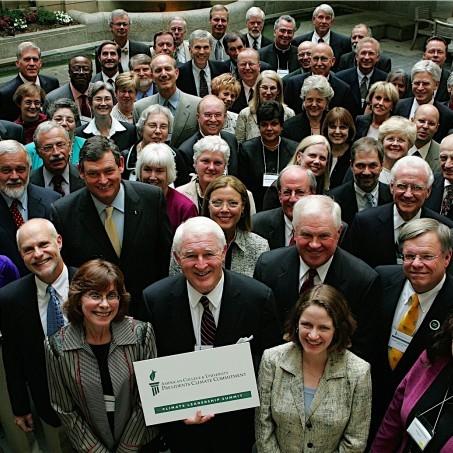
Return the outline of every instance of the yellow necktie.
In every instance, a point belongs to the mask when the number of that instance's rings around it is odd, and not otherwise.
[[[415,332],[418,319],[419,311],[419,300],[418,296],[415,292],[410,298],[410,305],[408,309],[401,319],[397,327],[397,330],[409,336],[413,336]],[[399,361],[404,353],[395,348],[391,347],[388,352],[389,363],[392,370],[395,369]]]
[[[111,206],[105,208],[106,215],[104,225],[105,229],[113,247],[118,257],[120,256],[121,250],[121,245],[117,229],[112,217],[114,208]]]

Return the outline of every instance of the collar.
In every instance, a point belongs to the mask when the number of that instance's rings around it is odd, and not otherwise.
[[[24,191],[21,197],[16,199],[18,202],[21,208],[25,211],[27,211],[28,201],[28,186]],[[4,199],[8,207],[9,209],[14,199],[8,196],[3,192],[0,192]]]
[[[425,160],[428,153],[429,149],[431,145],[432,140],[431,140],[425,144],[420,148],[418,148],[414,145],[409,149],[408,154],[408,155],[412,155],[416,152],[418,151],[421,157]]]
[[[115,82],[115,81],[119,74],[119,71],[111,77],[108,77],[102,70],[101,73],[104,82],[107,83],[108,83],[108,80],[111,79]]]
[[[180,97],[180,90],[177,88],[174,94],[169,98],[168,97],[168,102],[172,107],[176,109],[176,107],[179,101]],[[162,97],[160,93],[158,93],[158,102],[162,107],[167,99]]]
[[[60,301],[63,302],[67,299],[69,285],[68,270],[65,264],[62,271],[55,281],[50,284],[55,290],[57,294]],[[42,281],[35,274],[35,282],[37,287],[37,291],[38,301],[39,299],[43,300],[46,295],[49,284]]]
[[[236,244],[238,248],[244,252],[246,252],[251,244],[247,241],[247,233],[242,230],[238,228],[237,227],[235,237],[232,242]]]
[[[395,203],[394,202],[393,209],[393,220],[394,230],[396,230],[408,222],[401,217],[399,213]],[[417,213],[411,220],[419,219],[421,216],[421,208]]]
[[[110,205],[106,205],[96,198],[94,195],[90,194],[91,196],[97,211],[99,215],[104,211],[106,207],[111,206],[119,211],[124,214],[125,210],[125,192],[124,187],[122,182],[118,193],[115,198]]]
[[[199,68],[193,61],[192,64],[192,69],[195,74],[199,77],[200,71],[203,69],[205,72],[205,74],[210,74],[210,69],[208,61],[207,60],[206,65],[204,68]]]
[[[49,187],[53,177],[54,177],[54,174],[49,171],[43,166],[43,174],[45,185],[45,187]],[[69,164],[67,164],[62,174],[63,179],[65,183],[69,185]]]
[[[217,284],[211,292],[207,294],[203,294],[199,292],[187,281],[187,287],[189,302],[192,308],[194,310],[199,303],[200,298],[204,296],[208,298],[210,303],[214,306],[216,310],[220,307],[222,297],[223,293],[224,281],[224,273],[222,272],[221,278]]]
[[[403,288],[403,297],[405,297],[404,305],[409,307],[410,303],[409,299],[412,294],[416,293],[419,299],[421,309],[424,314],[426,314],[430,307],[432,302],[439,292],[443,286],[446,279],[446,273],[441,280],[435,287],[430,290],[423,293],[418,293],[412,288],[411,282],[407,279]]]
[[[330,39],[331,33],[330,29],[327,33],[327,34],[322,37],[317,34],[316,30],[314,30],[312,40],[317,43],[318,43],[319,39],[323,38],[324,43],[330,44]]]
[[[88,89],[84,92],[82,93],[77,90],[70,81],[69,84],[69,86],[73,95],[73,96],[75,100],[80,98],[80,96],[85,95],[87,95]]]
[[[364,198],[366,197],[367,192],[363,191],[354,181],[354,186],[355,192]],[[370,192],[376,200],[378,199],[379,187],[379,182],[378,182],[373,190]]]
[[[121,132],[126,130],[126,128],[116,119],[111,116],[112,123],[110,129],[108,138],[110,138],[117,132]],[[101,135],[97,127],[95,122],[95,118],[91,119],[91,120],[83,131],[84,132],[88,134],[91,134],[99,136]]]
[[[333,254],[332,256],[327,262],[320,266],[316,268],[317,273],[322,283],[324,282],[329,269],[333,259]],[[300,258],[300,277],[302,277],[309,271],[310,267]]]
[[[444,178],[444,188],[450,186],[451,184],[448,180]]]
[[[29,82],[31,81],[29,80],[25,79],[21,73],[18,74],[19,76],[23,82],[23,83],[31,83]],[[39,76],[37,76],[35,82],[30,82],[36,84],[34,85],[40,86],[40,81]]]
[[[277,51],[284,54],[285,53],[289,52],[291,49],[291,43],[287,49],[282,49],[277,46],[275,42],[274,43],[274,47],[276,50]]]
[[[362,73],[358,66],[357,65],[357,70],[359,85],[364,77],[366,76],[368,80],[369,83],[370,81],[370,80],[372,77],[374,72],[374,68],[372,69],[370,73],[366,74]]]

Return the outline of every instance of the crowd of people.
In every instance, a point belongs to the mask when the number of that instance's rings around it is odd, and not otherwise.
[[[366,24],[356,24],[348,37],[334,31],[333,7],[323,3],[312,11],[313,30],[295,37],[296,22],[289,14],[276,18],[273,41],[262,34],[266,14],[255,5],[246,12],[245,34],[229,30],[229,8],[216,4],[210,9],[206,30],[194,30],[186,39],[187,21],[174,15],[165,29],[155,32],[151,45],[129,39],[132,23],[126,10],[112,10],[109,20],[112,37],[95,48],[95,59],[81,54],[68,60],[69,81],[61,86],[57,78],[41,75],[41,50],[32,42],[22,42],[17,49],[18,76],[0,86],[0,340],[0,423],[12,452],[32,452],[33,432],[43,451],[215,453],[340,452],[452,452],[453,444],[453,278],[450,264],[453,247],[453,78],[446,66],[448,42],[434,35],[425,41],[422,60],[414,62],[410,75],[393,66]],[[132,362],[237,343],[241,338],[249,338],[260,398],[259,407],[213,415],[201,408],[185,420],[146,427]]]

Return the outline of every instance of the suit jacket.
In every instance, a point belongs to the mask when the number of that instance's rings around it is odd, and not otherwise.
[[[379,278],[376,272],[364,263],[340,248],[337,247],[325,279],[323,283],[331,285],[341,292],[345,297],[357,322],[357,329],[352,339],[352,351],[367,360],[372,351],[374,328],[373,324],[375,307],[380,299],[381,288]],[[280,316],[281,326],[285,322],[292,308],[296,303],[299,297],[299,279],[300,257],[295,246],[276,249],[262,254],[256,263],[254,278],[262,282],[272,289]]]
[[[252,218],[252,231],[266,239],[267,239],[271,250],[285,246],[285,223],[283,209],[280,207],[277,208],[256,213]]]
[[[270,44],[261,48],[259,52],[260,61],[261,60],[271,65],[271,68],[276,72],[278,68],[278,60],[276,51],[273,43]],[[288,68],[289,72],[293,71],[299,67],[297,56],[297,47],[291,46],[290,47],[288,61]]]
[[[332,70],[336,70],[340,61],[340,57],[344,54],[350,52],[352,49],[351,44],[350,37],[330,30],[330,42],[329,44],[333,51],[335,58],[335,64]],[[301,35],[293,39],[293,45],[298,46],[301,42],[306,41],[311,41],[313,36],[313,31]]]
[[[0,140],[7,140],[12,139],[24,144],[23,130],[22,126],[9,121],[4,120],[0,120]]]
[[[85,188],[64,197],[52,206],[52,219],[58,232],[64,237],[62,255],[68,264],[78,266],[90,259],[101,258],[118,265],[124,274],[126,286],[132,297],[131,312],[137,317],[141,316],[141,293],[146,286],[168,275],[168,267],[170,255],[171,233],[168,221],[164,196],[161,190],[151,185],[129,181],[122,181],[125,193],[124,232],[120,257],[117,256],[104,228],[89,191]]]
[[[352,95],[354,98],[355,104],[360,107],[359,111],[354,116],[358,114],[363,114],[366,104],[362,107],[361,95],[360,90],[357,68],[353,67],[336,73],[336,77],[337,77],[347,83],[350,87]],[[369,87],[371,87],[375,82],[380,81],[386,81],[387,73],[375,67],[372,75],[369,81]]]
[[[178,78],[176,82],[179,89],[183,92],[194,96],[198,96],[196,85],[193,73],[193,62],[194,61],[190,60],[179,67],[179,74]],[[229,63],[221,61],[217,61],[209,60],[208,63],[211,75],[211,80],[220,75],[224,73],[229,72]]]
[[[262,34],[261,35],[261,47],[259,48],[263,48],[273,43],[273,41],[267,38]],[[251,47],[248,39],[247,38],[247,33],[246,33],[242,35],[242,40],[244,43],[245,47]]]
[[[356,53],[353,51],[341,55],[337,70],[340,71],[347,69],[352,68],[356,66]],[[376,63],[376,67],[381,70],[387,73],[391,72],[392,64],[391,58],[381,53],[378,62]]]
[[[368,363],[346,350],[342,352],[330,352],[324,372],[307,415],[304,406],[304,377],[301,365],[302,355],[300,346],[290,342],[265,351],[261,364],[258,381],[258,387],[260,395],[260,405],[256,410],[256,434],[258,451],[265,453],[281,452],[290,453],[306,451],[305,445],[309,446],[309,451],[319,453],[339,451],[365,451],[371,414],[371,384],[370,367]]]
[[[0,254],[8,256],[18,268],[22,276],[29,272],[25,266],[17,248],[16,239],[16,235],[17,229],[7,204],[0,194],[0,218],[2,219],[0,223]],[[40,187],[30,183],[27,188],[28,204],[27,202],[28,219],[37,218],[45,218],[50,220],[51,214],[50,205],[62,196],[50,189]]]
[[[443,102],[447,101],[447,103],[450,99],[450,95],[447,89],[447,81],[449,77],[451,72],[444,68],[442,68],[441,77],[437,91],[436,90],[435,100],[439,102]]]
[[[354,217],[358,210],[354,181],[351,180],[331,190],[329,194],[341,207],[342,220],[351,225]],[[378,195],[378,206],[388,203],[393,201],[388,185],[379,182]]]
[[[388,358],[388,344],[391,333],[393,319],[400,295],[405,283],[406,279],[401,265],[380,266],[375,269],[381,277],[383,292],[383,296],[378,305],[377,315],[375,321],[377,334],[374,340],[376,347],[376,352],[373,367],[373,391],[375,395],[376,408],[372,410],[376,413],[376,419],[383,415],[398,385],[416,361],[422,352],[431,342],[436,330],[433,330],[431,321],[437,320],[441,325],[453,308],[453,300],[451,296],[453,289],[453,277],[447,274],[446,280],[420,326],[414,334],[408,347],[394,370],[390,368]]]
[[[84,180],[80,177],[78,169],[73,165],[69,163],[69,189],[71,193],[85,186]],[[32,171],[30,177],[30,182],[36,185],[41,187],[45,187],[45,182],[43,172],[43,166],[39,167],[39,168]]]
[[[198,129],[197,112],[197,106],[201,99],[201,98],[182,92],[180,92],[180,98],[177,110],[174,116],[174,120],[170,143],[171,146],[176,148],[188,138],[194,134]],[[134,122],[136,123],[140,117],[141,113],[149,106],[154,104],[158,104],[158,94],[137,101],[134,105]]]
[[[139,54],[145,54],[151,57],[150,49],[150,45],[143,42],[129,40],[129,57]],[[97,45],[94,51],[95,59],[94,57],[95,63],[95,70],[98,74],[102,69],[99,61],[97,57]],[[129,68],[122,68],[121,63],[119,64],[120,72],[124,72],[129,71]]]
[[[257,211],[262,211],[263,196],[268,187],[263,187],[263,177],[265,169],[265,164],[263,160],[261,137],[257,137],[240,144],[239,153],[239,178],[252,193],[255,201]],[[298,143],[283,137],[282,136],[279,148],[279,167],[276,171],[280,172],[288,164],[296,150]]]
[[[46,97],[45,103],[47,108],[51,103],[61,98],[65,98],[74,101],[72,90],[71,90],[69,82],[50,92]]]
[[[295,142],[300,143],[303,139],[311,134],[311,129],[308,117],[304,109],[301,112],[292,117],[288,119],[284,122],[283,127],[282,136]],[[322,126],[325,116],[325,112],[321,121]]]
[[[429,208],[439,214],[441,209],[444,194],[445,184],[445,179],[440,171],[435,173],[434,177],[434,181],[431,188],[431,193],[429,197],[425,203],[425,207]],[[450,210],[447,216],[450,220],[453,220],[453,210]]]
[[[263,351],[279,343],[281,338],[276,317],[273,295],[270,289],[248,277],[226,270],[224,274],[224,285],[219,317],[215,336],[214,347],[235,344],[239,338],[253,336],[250,345],[254,362],[257,367]],[[185,277],[180,274],[160,281],[145,289],[144,298],[149,320],[155,329],[157,351],[159,356],[165,356],[194,351],[195,339]],[[253,441],[253,410],[244,410],[221,414],[217,414],[214,419],[205,424],[196,426],[186,426],[181,422],[169,423],[161,426],[167,437],[171,451],[175,453],[202,453],[214,451],[220,453],[241,453],[250,452]]]
[[[349,111],[354,116],[359,109],[359,104],[358,106],[352,95],[351,90],[348,84],[342,80],[338,78],[331,72],[328,81],[334,91],[334,95],[329,104],[329,108],[338,107],[343,107]],[[312,73],[303,73],[303,74],[286,79],[284,83],[284,99],[286,104],[295,111],[296,115],[302,111],[302,104],[303,102],[300,96],[301,89],[306,78],[312,75]]]
[[[396,264],[396,249],[394,236],[393,217],[393,209],[394,203],[392,202],[372,209],[368,209],[357,213],[348,232],[343,245],[345,249],[364,261],[372,267],[383,265]],[[421,210],[421,218],[432,218],[442,223],[446,224],[449,228],[453,228],[453,221],[423,206]]]
[[[44,351],[44,333],[39,312],[37,296],[37,289],[34,274],[29,274],[7,285],[0,290],[0,311],[1,329],[3,336],[3,357],[8,388],[13,413],[17,416],[21,416],[31,413],[31,407],[27,389],[28,386],[35,407],[40,417],[47,423],[53,426],[59,426],[60,422],[50,403]],[[68,268],[68,277],[71,281],[76,269],[72,268]]]
[[[182,156],[185,163],[185,172],[183,181],[179,177],[180,184],[189,182],[190,180],[189,174],[194,172],[193,162],[193,157],[194,153],[193,148],[194,144],[203,137],[199,129],[197,132],[187,139],[179,146],[178,151]],[[228,174],[238,176],[238,143],[236,137],[232,134],[222,130],[220,133],[220,137],[226,141],[230,149],[230,156],[228,166]]]
[[[440,171],[440,160],[439,162],[440,145],[435,140],[431,140],[431,143],[427,154],[425,159],[427,163],[428,163],[434,173],[435,172]]]
[[[370,125],[371,127],[372,119],[372,114],[367,114],[363,115],[357,115],[355,119],[356,131],[355,139],[357,140],[360,138],[367,136]]]
[[[453,129],[453,111],[446,106],[435,100],[434,101],[434,106],[438,109],[440,118],[439,119],[439,127],[437,133],[432,137],[436,142],[440,143],[443,138],[450,133],[449,131]],[[414,97],[410,97],[403,99],[399,100],[394,110],[393,115],[399,115],[409,119]]]
[[[136,384],[132,363],[157,357],[152,325],[129,318],[111,324],[112,337],[107,359],[115,398],[114,427],[113,436],[108,422],[98,362],[90,346],[86,343],[83,325],[69,324],[51,337],[47,337],[44,345],[47,365],[51,405],[58,415],[73,446],[79,451],[87,451],[95,449],[112,451],[116,449],[138,448],[146,442],[146,428],[141,404]]]
[[[13,102],[12,98],[17,88],[24,83],[18,74],[16,77],[0,86],[0,119],[11,121],[15,121],[19,116],[20,112],[18,107]],[[39,79],[40,85],[46,93],[47,93],[59,87],[59,82],[55,77],[39,75]]]

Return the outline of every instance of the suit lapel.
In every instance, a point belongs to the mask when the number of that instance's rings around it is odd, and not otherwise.
[[[173,130],[172,143],[178,142],[180,136],[184,130],[189,117],[187,109],[191,107],[187,103],[183,92],[180,92],[180,98],[178,107],[175,114],[174,123],[175,126]]]
[[[193,329],[193,325],[188,296],[187,292],[186,279],[181,275],[174,287],[171,293],[171,304],[169,308],[171,311],[168,325],[178,329],[174,336],[177,336],[177,341],[181,348],[180,352],[188,352],[193,351],[196,343],[196,339]]]
[[[124,230],[121,255],[121,261],[126,260],[128,253],[133,252],[134,248],[134,244],[136,244],[136,239],[135,235],[138,230],[139,232],[139,227],[143,214],[142,204],[137,193],[131,184],[127,181],[123,181],[125,192],[125,201],[124,224]]]

